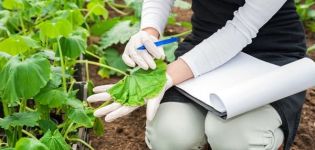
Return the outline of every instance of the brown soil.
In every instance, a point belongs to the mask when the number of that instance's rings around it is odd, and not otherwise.
[[[105,135],[101,137],[98,137],[92,134],[91,137],[91,143],[93,147],[97,150],[148,150],[144,141],[145,121],[145,109],[143,107],[130,114],[125,117],[117,119],[113,122],[105,124]],[[291,149],[294,150],[315,150],[315,89],[308,89],[307,97],[304,105],[302,114],[301,119],[301,123],[294,144]],[[100,85],[104,84],[113,83],[120,78],[102,79],[97,75],[97,67],[91,65],[90,69],[91,77],[96,85]],[[184,11],[177,9],[172,10],[178,14],[177,20],[182,21],[190,21],[191,11]],[[167,34],[179,33],[185,31],[185,28],[178,26],[167,26]],[[308,32],[307,37],[307,41],[308,45],[315,44],[315,35]],[[315,60],[315,53],[308,54]]]

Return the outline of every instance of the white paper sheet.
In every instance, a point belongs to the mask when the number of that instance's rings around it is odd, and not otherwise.
[[[227,119],[243,113],[286,97],[295,94],[315,85],[315,64],[310,58],[304,58],[280,67],[270,72],[263,74],[259,76],[235,85],[229,88],[215,92],[210,94],[210,103],[220,104],[216,106],[218,106],[225,109],[227,113]]]
[[[312,60],[306,58],[284,66],[280,67],[255,58],[244,53],[240,53],[227,63],[216,69],[199,77],[184,82],[176,86],[193,96],[196,98],[220,112],[227,112],[227,119],[232,117],[282,98],[296,93],[302,91],[307,88],[315,85],[315,65]]]

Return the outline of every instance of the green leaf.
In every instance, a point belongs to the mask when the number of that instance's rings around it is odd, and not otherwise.
[[[29,50],[34,49],[39,47],[37,42],[29,37],[25,36],[12,36],[0,42],[0,51],[5,52],[12,55],[16,55],[20,53],[23,53]]]
[[[45,132],[49,131],[49,130],[54,132],[57,128],[56,122],[55,124],[52,120],[48,119],[50,120],[39,120],[38,122],[39,126],[43,132]]]
[[[108,17],[108,13],[107,8],[106,10],[104,4],[102,0],[94,0],[90,1],[87,5],[87,8],[90,14],[93,14],[98,16],[102,15],[104,18],[105,19],[109,18]]]
[[[11,57],[12,56],[8,54],[3,52],[0,52],[0,72],[1,72],[3,68],[9,60]]]
[[[68,118],[75,123],[76,123],[85,127],[89,128],[93,127],[93,123],[95,119],[93,115],[93,110],[88,108],[87,109],[79,108],[72,108],[74,109],[70,109],[70,111],[68,113]]]
[[[174,7],[177,7],[181,9],[190,9],[191,8],[191,4],[183,0],[175,0],[174,5]]]
[[[139,24],[137,23],[133,25],[131,25],[131,21],[124,21],[117,23],[114,27],[107,32],[102,37],[100,44],[103,49],[107,48],[112,45],[120,43],[123,44],[129,40],[132,35],[136,33],[139,29]]]
[[[10,16],[10,11],[5,10],[1,10],[0,13],[0,25],[2,25],[6,24]]]
[[[163,89],[165,85],[167,80],[166,77],[166,69],[167,65],[161,60],[158,60],[157,62],[156,60],[157,68],[153,70],[146,70],[140,69],[132,73],[131,75],[125,76],[125,78],[121,80],[110,89],[108,91],[114,100],[115,101],[122,104],[122,105],[131,106],[141,106],[145,104],[145,100],[157,96]]]
[[[60,36],[64,36],[66,37],[73,31],[71,23],[68,20],[64,19],[58,19],[60,20],[56,20],[46,21],[40,24],[39,23],[38,29],[39,27],[41,36],[51,38],[56,38]]]
[[[96,36],[100,36],[104,34],[104,33],[110,29],[116,24],[120,21],[120,18],[116,17],[117,18],[112,18],[107,20],[99,21],[101,22],[96,22],[91,28],[91,34]]]
[[[74,59],[78,57],[83,53],[85,53],[87,46],[86,42],[81,38],[77,36],[72,36],[70,37],[62,37],[60,40],[60,44],[63,55],[64,56],[68,56],[66,57],[72,58]]]
[[[22,138],[16,143],[15,150],[49,150],[49,148],[38,140],[37,139],[29,138]]]
[[[68,94],[64,92],[63,89],[53,89],[48,91],[39,93],[40,94],[36,96],[35,99],[37,101],[42,105],[46,105],[50,108],[56,108],[60,107],[64,104],[66,103]]]
[[[44,134],[44,136],[39,140],[43,143],[48,147],[50,148],[48,149],[57,150],[70,150],[70,147],[66,142],[64,138],[60,133],[58,130],[55,130],[53,134],[49,129],[49,131]]]
[[[174,54],[176,49],[178,48],[178,44],[177,42],[175,43],[168,44],[164,46],[164,51],[166,56],[166,60],[169,62],[173,62],[175,59],[175,54]]]
[[[9,127],[26,126],[30,127],[34,127],[37,123],[37,122],[40,118],[40,114],[36,112],[22,112],[20,113],[15,113],[10,116],[8,116],[0,120],[0,126],[5,129],[9,129]]]
[[[3,7],[10,10],[19,10],[24,9],[24,7],[23,0],[4,0],[2,4]]]
[[[110,66],[116,68],[125,72],[126,72],[129,67],[124,63],[120,55],[116,49],[110,48],[106,50],[105,51],[106,63]],[[114,71],[110,71],[110,75],[120,75],[120,74]]]
[[[140,19],[141,13],[142,8],[143,0],[124,0],[124,2],[125,2],[127,6],[131,7],[134,11],[135,12],[135,16],[139,17]]]
[[[100,68],[97,73],[99,73],[97,74],[103,78],[109,78],[110,76],[110,70],[108,68],[100,67]],[[102,57],[99,59],[99,63],[107,65],[106,57]]]
[[[74,27],[82,25],[84,22],[84,17],[79,9],[73,9],[71,10],[65,10],[58,12],[60,13],[60,17],[64,19],[66,18],[73,26]]]
[[[45,58],[40,57],[36,56],[31,57],[23,61],[20,60],[20,57],[16,56],[9,60],[3,69],[0,73],[1,78],[0,79],[0,95],[3,99],[1,100],[11,103],[18,101],[20,97],[21,98],[27,99],[31,98],[39,93],[40,89],[46,85],[49,80],[50,74],[50,65],[49,61]]]
[[[94,123],[93,130],[94,134],[98,136],[103,136],[104,134],[104,124],[102,120],[100,119],[102,118],[96,118]]]
[[[87,96],[93,95],[94,94],[93,90],[94,86],[94,84],[92,80],[88,80],[90,81],[87,81]]]

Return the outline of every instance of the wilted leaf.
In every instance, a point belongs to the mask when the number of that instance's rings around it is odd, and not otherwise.
[[[36,112],[22,112],[18,113],[15,113],[10,116],[6,117],[1,120],[0,121],[0,126],[5,129],[9,129],[9,127],[26,126],[30,127],[34,127],[37,123],[37,122],[40,118],[40,114]]]
[[[45,58],[34,56],[23,61],[20,60],[20,57],[16,56],[9,60],[3,69],[0,73],[1,78],[0,79],[0,96],[9,103],[12,103],[16,101],[20,98],[28,99],[38,94],[41,88],[45,86],[49,80],[50,74],[50,65],[49,61]]]
[[[60,44],[63,55],[64,56],[70,57],[71,58],[75,58],[79,57],[83,52],[84,54],[87,47],[87,46],[86,42],[81,38],[77,36],[72,36],[70,37],[64,37],[60,38]]]
[[[115,26],[107,32],[102,37],[100,44],[101,44],[101,47],[105,49],[114,44],[118,44],[119,43],[123,44],[129,40],[132,35],[136,33],[139,29],[139,25],[138,23],[133,25],[132,26],[130,21],[123,21],[118,23]]]
[[[110,89],[108,91],[114,100],[115,101],[124,105],[131,106],[140,106],[144,105],[146,99],[152,98],[158,95],[164,87],[167,79],[166,78],[166,73],[165,75],[167,65],[161,60],[158,60],[157,62],[156,60],[157,68],[153,70],[146,70],[148,71],[141,69],[136,71],[130,75],[126,76],[125,77],[125,78],[121,80]]]
[[[49,148],[44,144],[39,141],[39,140],[31,138],[22,138],[16,143],[15,150],[49,150]]]
[[[24,36],[20,36],[16,35],[17,36],[12,36],[0,42],[0,51],[5,52],[12,55],[16,55],[20,53],[23,53],[31,49],[38,48],[38,43],[34,40],[29,37]]]
[[[53,134],[50,130],[45,133],[45,135],[39,140],[43,143],[48,147],[50,148],[48,149],[57,150],[70,150],[70,147],[66,142],[64,138],[60,133],[58,130],[55,130]]]

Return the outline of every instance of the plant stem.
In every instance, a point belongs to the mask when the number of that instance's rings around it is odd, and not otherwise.
[[[23,20],[22,15],[19,16],[19,17],[22,29],[23,34],[26,34],[26,31]]]
[[[71,123],[70,124],[66,130],[64,136],[64,138],[66,138],[68,134],[70,131],[70,130],[74,124],[73,122]]]
[[[68,90],[68,94],[69,93],[71,92],[76,81],[73,79],[72,80],[70,86]]]
[[[89,65],[86,61],[85,65],[86,77],[86,81],[90,81],[89,67]]]
[[[130,74],[132,74],[137,71],[141,69],[140,67],[136,67],[130,70]]]
[[[66,138],[70,141],[79,142],[86,146],[87,147],[91,150],[94,150],[94,148],[90,145],[81,139],[77,138]]]
[[[28,136],[32,138],[37,139],[34,135],[27,131],[23,129],[22,128],[22,133],[23,133]]]
[[[87,54],[97,59],[102,59],[100,57],[93,53],[89,51],[86,51],[86,55]]]
[[[8,104],[4,102],[2,102],[4,115],[6,117],[10,115],[10,110],[9,112]]]
[[[113,67],[103,64],[96,62],[85,60],[77,60],[76,63],[88,63],[89,64],[98,66],[106,68],[117,72],[126,76],[128,76],[128,74],[123,71]]]
[[[112,3],[107,2],[108,6],[118,13],[124,16],[128,15],[129,13],[124,12],[115,7]]]
[[[19,112],[24,112],[26,107],[26,101],[28,100],[24,99],[21,99]]]
[[[115,6],[117,8],[129,8],[129,6],[121,4],[118,4],[113,2],[107,2],[112,4],[111,5]]]
[[[189,34],[193,31],[191,30],[190,30],[177,34],[164,37],[164,38],[177,37],[181,37]]]
[[[64,91],[67,92],[67,90],[66,78],[65,69],[64,60],[63,56],[60,43],[60,38],[58,38],[57,43],[58,43],[58,47],[60,58],[61,65],[62,69],[62,73],[63,85]]]

